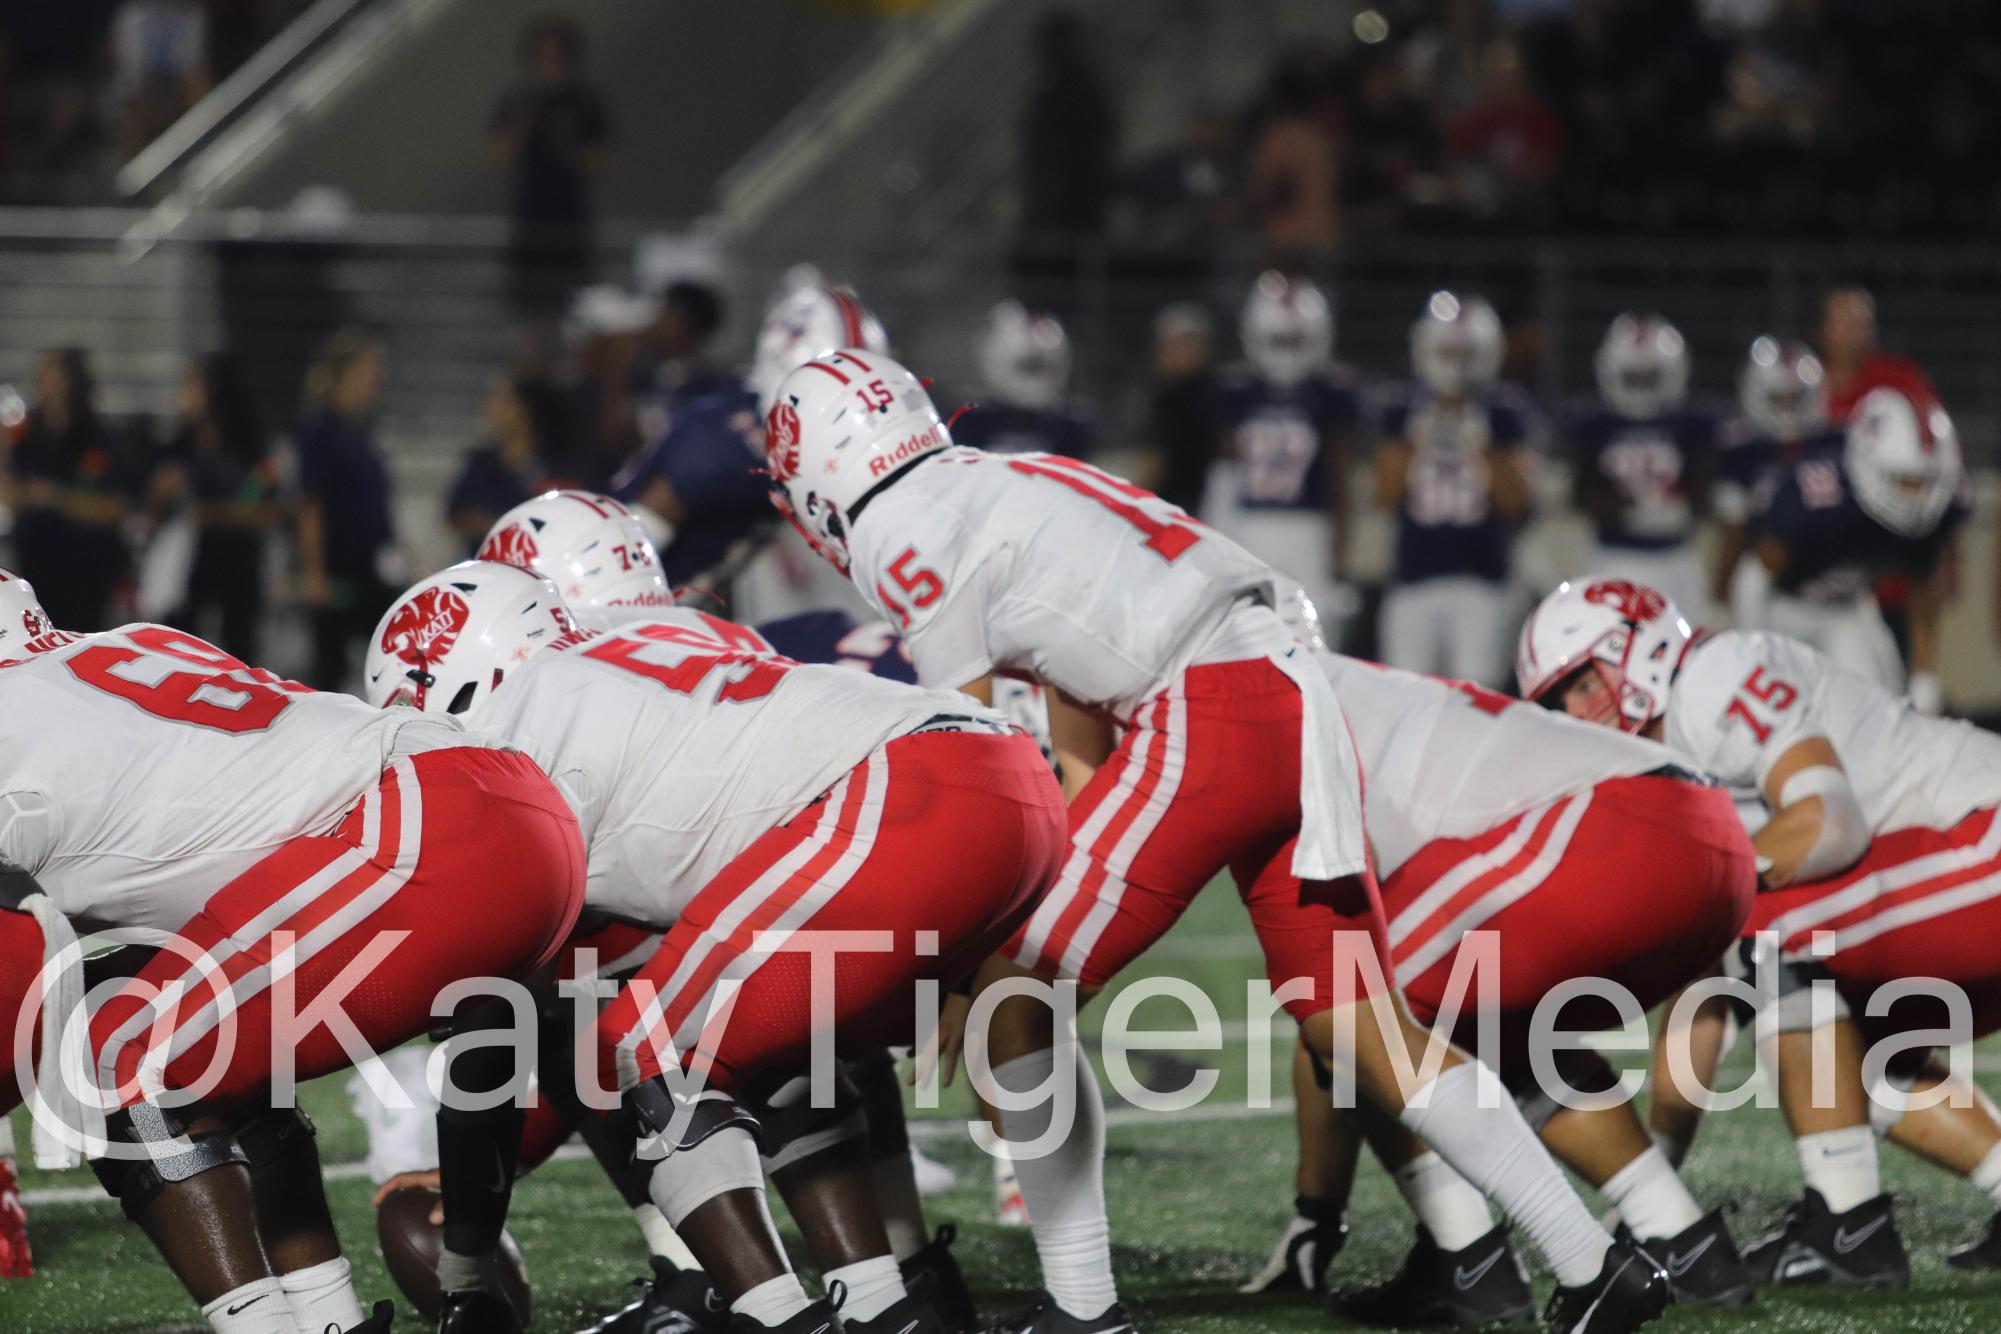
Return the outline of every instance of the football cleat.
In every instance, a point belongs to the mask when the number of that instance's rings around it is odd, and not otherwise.
[[[1620,1240],[1633,1241],[1666,1271],[1675,1302],[1711,1306],[1738,1306],[1752,1301],[1757,1284],[1724,1224],[1721,1210],[1716,1210],[1672,1238],[1635,1240],[1627,1229],[1620,1228]]]
[[[739,1314],[732,1317],[726,1329],[733,1334],[843,1334],[848,1327],[839,1318],[835,1306],[824,1300],[813,1304],[790,1319],[777,1326],[766,1326],[751,1316]]]
[[[1672,1299],[1668,1276],[1651,1257],[1629,1242],[1616,1242],[1608,1252],[1597,1278],[1584,1286],[1556,1288],[1543,1314],[1549,1334],[1626,1334],[1662,1316]]]
[[[701,1271],[680,1269],[658,1256],[648,1258],[654,1274],[651,1279],[633,1280],[644,1291],[638,1300],[598,1321],[578,1334],[718,1334],[728,1328],[728,1311],[711,1283]]]
[[[1418,1226],[1416,1243],[1398,1273],[1384,1284],[1336,1294],[1329,1305],[1335,1313],[1366,1324],[1385,1326],[1471,1325],[1532,1319],[1536,1311],[1524,1266],[1511,1247],[1505,1225],[1499,1225],[1466,1247],[1452,1251],[1441,1250],[1425,1227]]]
[[[1778,1228],[1744,1248],[1743,1259],[1760,1284],[1901,1287],[1909,1284],[1909,1260],[1896,1226],[1890,1196],[1881,1194],[1840,1214],[1831,1211],[1818,1191],[1808,1188],[1801,1200],[1788,1208]]]
[[[1278,1291],[1325,1292],[1327,1270],[1347,1239],[1348,1227],[1340,1212],[1319,1201],[1300,1196],[1296,1202],[1296,1213],[1281,1236],[1263,1270],[1238,1289],[1243,1294]]]
[[[1947,1256],[1947,1263],[1953,1267],[1964,1270],[1978,1270],[2001,1269],[2001,1214],[1997,1214],[1990,1221],[1986,1235],[1981,1240],[1955,1249]]]
[[[1038,1306],[1022,1312],[991,1327],[986,1334],[1134,1334],[1137,1328],[1123,1304],[1116,1302],[1096,1317],[1088,1319],[1076,1317],[1063,1310],[1046,1294]]]
[[[395,1323],[395,1307],[390,1301],[377,1301],[369,1317],[360,1324],[344,1332],[334,1325],[328,1325],[325,1334],[389,1334]]]
[[[513,1305],[502,1295],[480,1291],[461,1291],[444,1293],[438,1323],[438,1334],[522,1334],[523,1326]]]
[[[26,1217],[12,1159],[0,1156],[0,1278],[31,1278],[35,1272],[30,1248]]]
[[[966,1334],[979,1328],[977,1309],[962,1271],[950,1250],[956,1239],[956,1229],[948,1223],[939,1228],[933,1240],[922,1249],[899,1264],[909,1296],[929,1305],[936,1313],[943,1327],[958,1334]]]
[[[871,1320],[861,1321],[850,1318],[844,1323],[848,1334],[947,1334],[946,1327],[929,1304],[908,1295]]]

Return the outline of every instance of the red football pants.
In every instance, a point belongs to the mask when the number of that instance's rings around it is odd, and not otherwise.
[[[1396,975],[1416,1018],[1429,1025],[1437,1018],[1462,944],[1473,931],[1492,931],[1498,939],[1498,1000],[1505,1057],[1519,1057],[1534,1010],[1551,989],[1574,978],[1602,977],[1632,992],[1644,1010],[1657,1004],[1722,958],[1749,915],[1756,890],[1755,856],[1727,792],[1663,776],[1617,778],[1521,814],[1477,836],[1429,842],[1387,879],[1382,890]],[[1612,1027],[1621,1022],[1609,1002],[1582,997],[1562,1007],[1557,1027],[1578,1032]],[[1455,1037],[1472,1043],[1479,1006],[1476,986],[1465,995]]]
[[[626,1089],[661,1072],[666,1052],[716,1087],[733,1090],[758,1073],[795,1071],[807,1064],[816,1023],[832,1025],[837,1046],[908,1042],[914,1029],[914,982],[928,978],[956,982],[1007,940],[1056,874],[1064,849],[1064,799],[1035,743],[1022,734],[931,731],[895,739],[882,746],[814,804],[757,840],[694,897],[661,946],[598,1019],[602,1079]],[[848,943],[833,961],[831,1007],[814,1014],[810,932],[873,932],[879,951]]]
[[[44,936],[35,918],[25,911],[0,910],[0,1023],[5,1023],[5,1061],[0,1070],[0,1116],[22,1103],[23,1091],[18,1076],[24,1073],[32,1077],[39,1056],[41,1028],[39,975],[44,963]],[[29,1022],[26,1033],[19,1031],[23,1012],[33,1005],[37,1016]]]
[[[261,1093],[274,1074],[275,1053],[289,1048],[296,1078],[307,1079],[345,1068],[352,1060],[330,1027],[298,1018],[340,978],[339,1006],[372,1050],[385,1051],[427,1030],[434,996],[452,981],[481,976],[523,978],[549,959],[571,929],[581,908],[586,860],[576,820],[557,791],[526,755],[466,746],[396,760],[330,835],[295,837],[219,891],[180,932],[181,951],[164,950],[94,1015],[91,1029],[100,1080],[126,1106],[147,1095],[138,1077],[143,1066],[167,1088],[194,1089],[204,1084],[223,1041],[220,1078],[199,1096],[223,1104]],[[296,972],[273,982],[283,934],[296,940]],[[360,980],[341,978],[352,963]]]
[[[1112,754],[1078,796],[1070,809],[1070,851],[1056,884],[1009,951],[1015,963],[1101,988],[1170,928],[1206,884],[1226,868],[1233,876],[1265,955],[1268,975],[1275,988],[1296,977],[1313,980],[1312,998],[1287,1001],[1285,1008],[1299,1020],[1330,1007],[1334,1000],[1335,932],[1368,933],[1378,957],[1384,957],[1382,905],[1372,876],[1365,874],[1330,882],[1302,882],[1290,869],[1300,824],[1302,698],[1293,683],[1269,661],[1258,659],[1194,667],[1137,711]],[[1351,998],[1364,998],[1372,988],[1358,979]]]

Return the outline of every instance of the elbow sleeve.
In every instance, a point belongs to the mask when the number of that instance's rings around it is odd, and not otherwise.
[[[1872,840],[1868,824],[1844,771],[1829,765],[1815,765],[1804,769],[1787,780],[1779,796],[1784,807],[1811,798],[1818,798],[1821,805],[1821,825],[1814,844],[1795,872],[1795,880],[1816,880],[1846,869],[1862,857]]]

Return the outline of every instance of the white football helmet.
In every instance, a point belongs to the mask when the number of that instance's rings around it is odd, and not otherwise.
[[[1246,357],[1264,378],[1280,387],[1297,384],[1327,365],[1333,353],[1335,316],[1325,294],[1311,281],[1290,278],[1275,270],[1260,274],[1249,292],[1241,315],[1240,332]]]
[[[779,383],[795,369],[818,356],[844,347],[886,353],[889,341],[881,323],[848,287],[812,283],[787,291],[768,310],[757,334],[750,383],[764,412],[770,410]]]
[[[845,573],[848,568],[847,524],[854,512],[878,485],[909,462],[951,446],[951,436],[919,379],[901,364],[870,352],[845,349],[812,360],[784,378],[766,420],[766,450],[775,503],[821,555]]]
[[[1594,368],[1601,399],[1623,417],[1636,420],[1655,418],[1680,405],[1686,398],[1691,363],[1684,340],[1674,325],[1658,315],[1629,313],[1620,314],[1608,328],[1595,356]]]
[[[1916,402],[1892,387],[1879,387],[1862,396],[1848,424],[1843,461],[1859,505],[1875,520],[1893,532],[1912,538],[1926,537],[1938,528],[1962,479],[1961,448],[1951,418],[1936,401]]]
[[[1410,342],[1413,367],[1417,377],[1435,392],[1451,394],[1486,385],[1498,376],[1504,352],[1504,335],[1499,317],[1491,304],[1479,296],[1461,297],[1449,291],[1438,291],[1429,298],[1424,311],[1412,327]]]
[[[1320,610],[1301,584],[1287,576],[1279,575],[1274,579],[1275,612],[1300,644],[1313,651],[1325,651],[1328,647]]]
[[[579,622],[592,629],[604,629],[648,612],[673,606],[675,601],[662,573],[658,555],[638,516],[610,496],[578,490],[557,490],[527,500],[503,515],[484,539],[476,559],[523,566],[553,581]]]
[[[1800,440],[1824,424],[1823,365],[1807,345],[1762,335],[1752,341],[1739,381],[1739,404],[1744,417],[1762,436],[1781,441]]]
[[[16,661],[30,654],[69,642],[73,637],[56,630],[29,582],[8,570],[0,569],[0,662]]]
[[[383,615],[370,641],[365,664],[366,697],[373,705],[408,704],[422,711],[455,715],[470,711],[500,685],[507,673],[541,649],[581,631],[553,582],[521,566],[485,560],[459,562],[413,586]]]
[[[1064,400],[1072,368],[1068,336],[1060,322],[1050,315],[1033,313],[1016,300],[1001,301],[989,311],[980,339],[977,358],[988,390],[1002,405],[1045,412],[1060,406]]]
[[[1546,698],[1583,669],[1595,670],[1608,690],[1604,710],[1587,720],[1637,733],[1666,711],[1672,680],[1694,633],[1669,597],[1652,588],[1621,579],[1589,578],[1562,583],[1536,607],[1520,632],[1515,673],[1522,696],[1560,709],[1562,700]]]

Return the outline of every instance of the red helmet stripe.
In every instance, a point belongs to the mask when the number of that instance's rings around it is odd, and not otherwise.
[[[807,362],[807,368],[817,369],[832,376],[844,385],[853,383],[849,377],[830,365],[819,361]]]
[[[843,351],[840,355],[847,361],[852,363],[866,374],[874,374],[872,367],[860,358],[849,351]]]
[[[843,347],[859,346],[863,341],[863,323],[861,309],[855,297],[846,289],[834,288],[830,292],[843,323]]]
[[[587,493],[579,492],[567,492],[563,493],[588,507],[595,514],[601,518],[610,517],[606,509]]]

